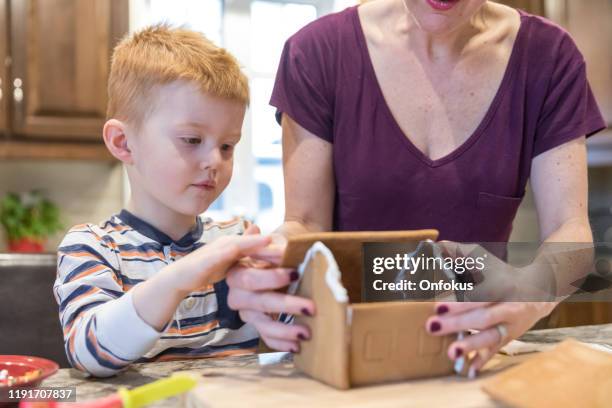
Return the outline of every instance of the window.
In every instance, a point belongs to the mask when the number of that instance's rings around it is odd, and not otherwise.
[[[317,8],[312,4],[302,4],[265,1],[252,1],[251,6],[251,49],[250,80],[252,95],[251,113],[253,145],[252,152],[256,160],[254,176],[257,183],[266,187],[271,192],[272,202],[271,207],[266,206],[268,197],[260,194],[258,198],[258,211],[256,221],[263,231],[271,231],[282,223],[284,215],[284,190],[281,160],[281,129],[275,119],[275,109],[268,104],[273,89],[274,79],[284,44],[287,38],[317,17]]]
[[[219,45],[222,45],[223,0],[217,0],[132,0],[130,3],[130,31],[135,31],[151,24],[166,23],[176,26],[183,26],[204,33],[208,39]]]

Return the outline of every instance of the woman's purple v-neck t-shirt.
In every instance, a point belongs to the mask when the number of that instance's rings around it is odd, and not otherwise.
[[[604,128],[605,124],[587,82],[584,59],[567,32],[550,21],[520,11],[521,24],[500,86],[480,125],[464,143],[445,157],[432,161],[416,148],[406,137],[392,115],[384,99],[371,62],[356,7],[325,16],[306,26],[286,41],[270,103],[277,108],[277,121],[284,112],[308,131],[333,144],[333,165],[336,187],[333,229],[343,231],[366,230],[396,230],[434,228],[440,231],[440,238],[462,242],[507,242],[512,229],[512,223],[525,191],[533,158],[550,149],[584,135],[589,136]]]

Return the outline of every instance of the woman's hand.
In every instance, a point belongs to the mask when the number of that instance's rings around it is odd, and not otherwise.
[[[307,327],[282,323],[275,320],[275,315],[281,313],[296,315],[315,315],[314,304],[311,300],[285,294],[277,290],[284,288],[299,278],[297,271],[291,269],[272,267],[279,264],[282,258],[286,244],[285,240],[273,235],[271,244],[250,254],[250,257],[232,268],[227,275],[227,283],[229,287],[228,302],[229,307],[239,311],[242,320],[252,324],[258,331],[264,342],[271,348],[283,351],[299,352],[299,342],[310,338],[310,332]],[[256,226],[250,226],[245,233],[247,235],[260,233]]]
[[[472,352],[477,352],[469,368],[469,376],[473,378],[489,359],[493,356],[507,343],[520,336],[528,330],[541,318],[550,313],[556,304],[545,302],[504,302],[500,303],[484,302],[440,302],[435,305],[436,315],[429,318],[426,323],[427,330],[431,335],[439,336],[476,329],[478,333],[466,336],[461,340],[454,341],[449,347],[447,353],[449,358],[454,360],[463,356],[467,356]]]
[[[475,281],[475,290],[471,293],[465,293],[465,298],[479,301],[455,302],[436,302],[435,307],[436,315],[429,318],[426,323],[427,330],[433,335],[438,336],[474,330],[479,330],[476,334],[469,335],[455,341],[448,347],[448,357],[453,360],[477,352],[469,367],[469,376],[474,377],[484,364],[506,344],[526,332],[541,318],[549,314],[557,304],[553,302],[531,301],[516,301],[516,299],[544,299],[546,294],[534,286],[523,269],[514,267],[500,260],[480,246],[460,244],[443,240],[440,244],[444,256],[457,257],[485,257],[483,270],[466,271],[468,280]]]

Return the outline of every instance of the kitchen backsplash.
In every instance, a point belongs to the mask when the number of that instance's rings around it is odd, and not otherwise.
[[[0,161],[0,197],[7,192],[22,192],[34,189],[42,190],[45,196],[54,202],[60,207],[63,225],[67,229],[76,224],[87,222],[98,222],[122,208],[124,199],[123,184],[123,170],[121,165],[107,162],[43,161],[21,161]],[[65,231],[50,238],[46,245],[46,250],[54,253],[65,232]],[[0,252],[6,251],[8,244],[0,227]]]

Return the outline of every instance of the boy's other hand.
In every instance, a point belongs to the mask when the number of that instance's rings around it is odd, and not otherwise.
[[[226,275],[228,270],[241,259],[270,244],[271,238],[259,235],[253,235],[241,236],[235,235],[233,236],[223,236],[201,247],[166,267],[151,279],[136,285],[133,289],[133,303],[137,313],[145,322],[156,330],[161,331],[168,323],[180,302],[190,293],[205,287],[223,279]],[[150,307],[154,303],[156,307]]]

